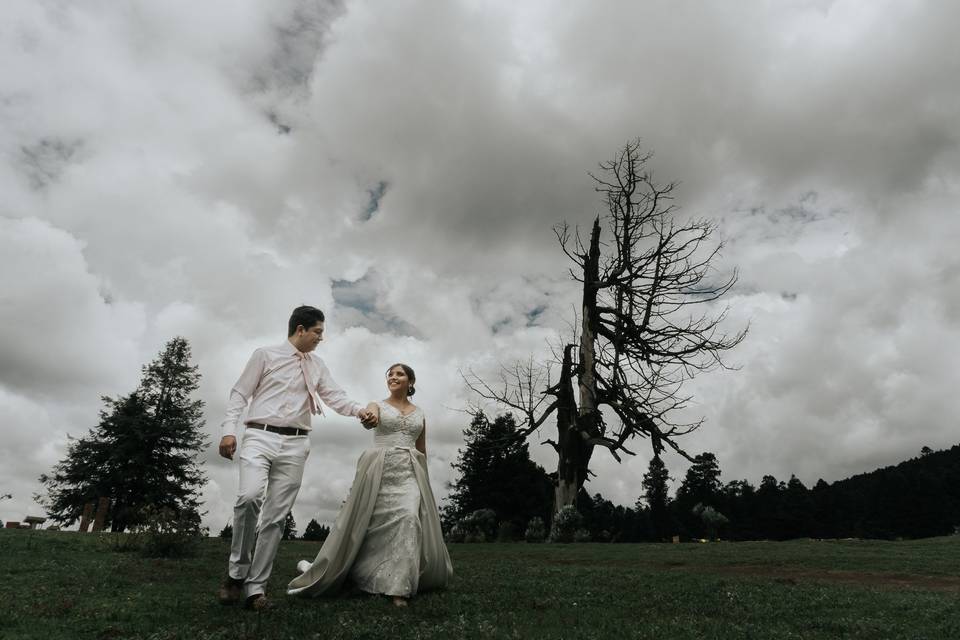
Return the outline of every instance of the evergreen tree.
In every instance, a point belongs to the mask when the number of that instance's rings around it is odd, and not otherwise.
[[[721,511],[728,516],[731,522],[726,529],[728,538],[736,540],[754,540],[764,537],[758,534],[755,509],[756,490],[750,482],[744,479],[731,481],[722,490]]]
[[[649,511],[650,526],[653,539],[660,541],[670,539],[675,529],[669,507],[668,483],[669,477],[668,470],[660,457],[656,454],[651,460],[648,466],[648,470],[642,478],[643,498]]]
[[[292,512],[287,514],[284,522],[281,540],[289,540],[296,539],[297,536],[296,525]]]
[[[591,540],[597,542],[634,542],[639,541],[645,532],[640,531],[638,511],[621,505],[615,505],[598,493],[591,498],[585,490],[581,489],[576,506],[582,517],[582,528],[589,532]]]
[[[81,518],[86,503],[96,503],[99,496],[110,495],[109,453],[103,445],[95,439],[96,432],[92,430],[87,437],[78,439],[68,436],[67,456],[52,468],[51,475],[43,474],[39,478],[48,493],[35,495],[36,501],[43,506],[49,517],[60,525],[65,526]],[[101,413],[101,423],[112,416],[105,409]],[[115,402],[109,398],[102,398],[107,403]],[[114,411],[119,414],[119,407]]]
[[[677,500],[695,503],[715,504],[718,500],[721,492],[720,469],[716,457],[713,453],[707,452],[696,456],[693,463],[688,469],[681,485],[677,492]]]
[[[812,521],[815,508],[810,492],[805,486],[794,474],[787,483],[782,497],[783,511],[782,533],[785,538],[811,537],[815,528]]]
[[[955,502],[951,497],[943,475],[931,469],[919,468],[912,474],[910,492],[913,498],[908,507],[901,512],[901,516],[896,523],[895,535],[913,538],[942,535],[953,532],[957,510]]]
[[[759,538],[764,539],[782,540],[790,537],[782,525],[783,516],[782,511],[782,494],[785,489],[784,483],[780,482],[772,475],[764,475],[757,490],[755,504]]]
[[[141,510],[149,504],[156,509],[168,508],[177,513],[197,512],[201,490],[206,480],[196,458],[206,445],[201,429],[203,401],[190,399],[198,387],[198,367],[190,364],[190,347],[186,339],[178,337],[167,343],[156,359],[144,367],[139,387],[131,394],[114,399],[105,396],[99,424],[84,437],[71,442],[66,457],[54,466],[51,474],[39,477],[47,492],[37,497],[52,519],[62,525],[68,525],[79,518],[85,504],[106,496],[112,501],[108,518],[112,531],[122,531],[141,522]]]
[[[837,537],[836,532],[838,527],[837,516],[837,509],[835,496],[829,485],[821,478],[816,483],[810,493],[813,506],[813,512],[811,518],[811,536],[818,538],[826,538]]]
[[[227,539],[232,539],[233,531],[232,524],[228,523],[224,527],[219,534],[219,537]]]
[[[694,512],[694,507],[712,507],[716,510],[722,499],[721,493],[720,470],[716,456],[712,453],[706,452],[696,456],[693,463],[688,469],[684,479],[677,492],[674,510],[679,521],[685,528],[687,535],[698,537],[704,537],[709,534],[699,513]]]
[[[551,480],[543,469],[530,460],[528,445],[519,434],[514,418],[509,414],[501,415],[491,422],[482,412],[478,412],[464,431],[465,448],[458,451],[458,459],[452,466],[459,474],[442,512],[445,529],[449,529],[458,520],[480,509],[493,509],[499,522],[510,522],[516,531],[525,531],[529,520],[534,517],[549,521],[553,489]]]
[[[311,519],[304,531],[301,539],[307,541],[323,541],[328,537],[330,530],[328,526],[319,524],[315,519]]]

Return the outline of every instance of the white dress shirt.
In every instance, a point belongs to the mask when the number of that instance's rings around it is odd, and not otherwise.
[[[307,370],[317,394],[323,402],[340,414],[347,416],[357,416],[364,406],[349,399],[345,391],[336,384],[322,359],[312,353],[301,354],[288,340],[279,345],[255,349],[242,374],[232,389],[227,406],[226,417],[221,426],[221,436],[236,436],[239,419],[249,402],[249,409],[244,423],[258,423],[284,427],[292,427],[311,430],[311,406],[300,358],[304,357]]]

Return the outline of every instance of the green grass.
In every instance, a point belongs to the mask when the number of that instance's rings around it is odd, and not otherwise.
[[[283,586],[293,575],[296,560],[315,555],[317,543],[289,542],[281,546],[269,592],[279,603],[275,610],[259,614],[217,604],[213,595],[225,572],[228,544],[220,539],[205,540],[199,557],[181,560],[153,560],[112,550],[102,536],[64,532],[0,530],[0,638],[75,639],[141,638],[197,640],[383,638],[685,638],[774,639],[960,639],[960,537],[898,542],[862,541],[656,545],[537,545],[515,544],[451,545],[455,574],[450,590],[418,596],[407,609],[395,609],[386,598],[365,595],[308,601],[284,597]]]

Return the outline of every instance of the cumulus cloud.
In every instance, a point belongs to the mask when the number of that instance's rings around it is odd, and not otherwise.
[[[188,336],[201,371],[209,440],[216,441],[228,390],[254,347],[282,340],[288,310],[304,302],[327,310],[329,339],[321,349],[338,381],[359,400],[382,397],[385,366],[400,360],[416,367],[430,432],[431,472],[438,495],[445,495],[469,400],[457,371],[495,372],[499,362],[547,356],[550,344],[567,334],[578,296],[550,228],[560,221],[586,226],[602,207],[587,172],[636,135],[656,152],[652,165],[661,180],[677,180],[681,214],[714,218],[727,244],[719,270],[740,269],[741,279],[731,298],[731,328],[750,322],[751,334],[730,358],[740,369],[702,376],[691,388],[708,423],[686,442],[690,451],[716,451],[727,479],[796,473],[807,483],[838,478],[954,442],[949,417],[957,412],[953,366],[958,318],[956,243],[960,58],[952,31],[960,9],[947,3],[858,1],[594,3],[559,7],[554,3],[247,1],[71,4],[53,1],[14,3],[0,29],[0,246],[6,261],[0,287],[0,407],[18,420],[0,428],[10,445],[0,469],[3,519],[16,519],[32,509],[35,479],[64,453],[67,433],[80,434],[95,421],[101,395],[131,391],[143,365],[174,335]],[[332,416],[319,422],[296,519],[330,521],[352,478],[353,462],[370,437],[353,420]],[[626,505],[635,501],[649,455],[641,444],[638,456],[619,465],[599,451],[590,488]],[[229,518],[236,470],[211,448],[205,458],[207,522],[218,531]],[[533,447],[535,458],[550,469],[555,464],[549,447]],[[673,475],[682,476],[683,461],[670,460]]]
[[[69,233],[37,218],[0,218],[0,250],[4,256],[6,277],[2,292],[3,304],[0,308],[0,322],[4,326],[0,346],[4,355],[0,373],[0,385],[27,396],[69,400],[100,388],[111,388],[126,373],[125,368],[136,363],[144,318],[142,305],[135,303],[114,303],[105,298],[101,282],[90,272],[84,256],[82,243]]]

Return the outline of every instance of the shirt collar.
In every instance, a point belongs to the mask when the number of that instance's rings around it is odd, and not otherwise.
[[[289,340],[285,340],[281,348],[285,354],[292,356],[296,356],[299,352],[300,353],[298,349],[291,344]],[[309,357],[309,354],[303,354],[307,357]]]

